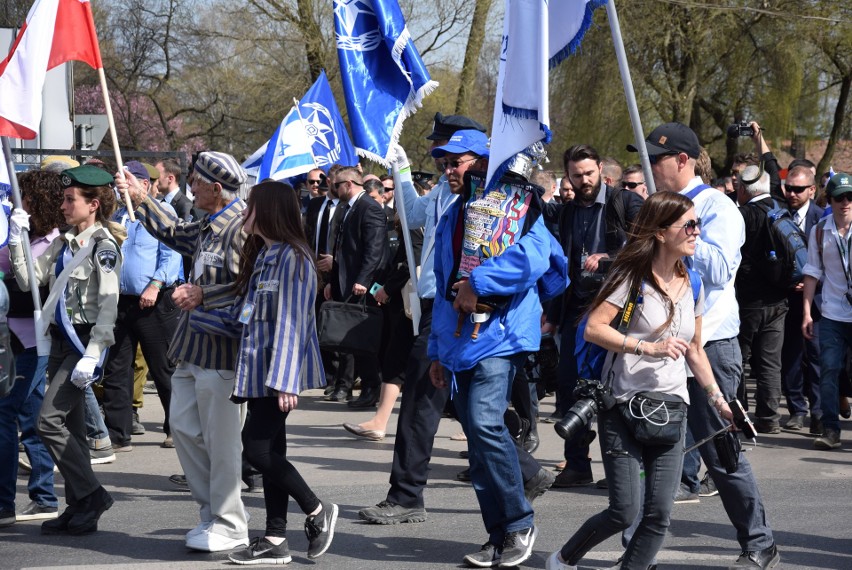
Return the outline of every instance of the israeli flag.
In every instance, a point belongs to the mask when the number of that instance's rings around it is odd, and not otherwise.
[[[336,39],[346,105],[353,138],[358,154],[387,167],[392,159],[391,149],[398,141],[404,120],[421,106],[423,98],[438,86],[431,78],[411,38],[397,0],[334,0],[334,15]]]
[[[606,4],[606,0],[561,0],[557,2],[542,0],[506,0],[496,99],[493,116],[487,186],[500,179],[512,157],[536,142],[549,143],[551,139],[549,112],[549,71],[574,52],[580,44],[585,33],[591,24],[594,9]]]
[[[257,178],[257,176],[265,154],[269,144],[269,141],[267,141],[243,162],[241,165],[248,175]]]
[[[268,142],[257,172],[257,180],[271,179],[282,180],[305,173],[315,168],[322,168],[326,173],[331,165],[357,166],[358,162],[357,154],[350,140],[324,71],[301,99],[289,112]]]
[[[7,245],[9,234],[9,219],[13,206],[11,198],[12,190],[7,168],[4,160],[4,164],[0,164],[0,248]]]

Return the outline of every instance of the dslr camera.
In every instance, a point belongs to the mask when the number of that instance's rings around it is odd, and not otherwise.
[[[746,137],[752,138],[755,134],[755,131],[748,120],[742,118],[742,120],[729,126],[727,129],[727,135],[729,138]]]
[[[607,411],[614,407],[617,402],[611,393],[611,389],[602,385],[599,380],[584,379],[580,378],[573,394],[577,401],[559,422],[555,424],[554,428],[559,436],[566,440],[573,438],[600,410]]]

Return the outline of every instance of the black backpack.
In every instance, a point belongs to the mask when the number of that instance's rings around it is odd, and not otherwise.
[[[766,220],[766,228],[768,232],[770,248],[764,255],[762,266],[768,281],[782,288],[793,288],[803,280],[803,269],[807,262],[807,239],[804,233],[795,222],[788,210],[774,203],[772,208],[765,204]]]

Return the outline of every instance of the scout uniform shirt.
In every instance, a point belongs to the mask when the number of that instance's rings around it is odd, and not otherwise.
[[[50,284],[51,289],[56,280],[55,266],[67,243],[72,255],[89,245],[91,239],[96,241],[93,252],[72,271],[65,292],[65,305],[72,325],[93,325],[84,355],[93,357],[99,360],[103,351],[114,343],[113,331],[117,314],[121,260],[119,247],[114,238],[98,221],[78,235],[76,228],[70,228],[53,241],[45,252],[34,260],[35,275],[39,285]],[[28,275],[22,245],[10,245],[17,283],[24,290],[29,290]],[[49,317],[53,323],[60,326],[51,311]]]
[[[152,235],[179,254],[192,257],[190,277],[192,284],[200,286],[203,291],[203,303],[191,312],[197,312],[234,304],[233,285],[239,270],[239,260],[246,235],[242,231],[242,212],[247,205],[238,197],[220,211],[199,221],[188,223],[179,219],[159,201],[148,197],[140,204],[136,212],[138,219]],[[222,370],[232,370],[236,367],[239,339],[202,332],[189,326],[190,312],[182,311],[175,334],[170,345],[168,356],[176,363],[185,362],[207,369]]]

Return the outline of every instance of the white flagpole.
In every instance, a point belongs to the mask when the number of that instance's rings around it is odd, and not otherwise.
[[[300,112],[300,101],[295,98],[293,98],[294,103],[296,112],[300,122],[304,130],[305,125],[304,120]],[[313,151],[313,142],[310,146],[310,152],[316,168],[320,168],[317,162],[316,157]]]
[[[634,145],[639,152],[639,156],[642,166],[648,193],[652,194],[656,191],[647,151],[644,140],[645,140],[638,109],[620,28],[618,17],[614,0],[607,0],[607,12],[620,73],[626,98],[634,136]]]
[[[40,325],[42,318],[41,311],[42,307],[37,280],[35,274],[33,257],[29,237],[29,232],[25,229],[21,229],[21,244],[23,248],[28,277],[34,308],[34,318],[36,322],[36,328],[37,352],[40,357],[49,355],[50,340],[41,333],[43,329]],[[8,174],[12,192],[13,204],[15,208],[22,209],[22,199],[15,170],[9,141],[7,136],[1,137],[4,160]]]
[[[105,75],[102,66],[98,71],[108,122],[110,134],[118,171],[120,178],[124,179],[124,164],[121,156],[114,119],[111,107]],[[124,190],[124,198],[127,209],[128,216],[131,222],[136,222],[134,211],[128,191]]]
[[[419,336],[420,302],[419,297],[417,294],[417,284],[418,282],[416,270],[417,266],[414,256],[412,243],[405,211],[403,192],[401,184],[401,177],[395,161],[393,165],[394,197],[396,210],[400,218],[400,222],[403,236],[400,236],[404,244],[409,271],[410,276],[414,289],[411,293],[410,304],[412,315],[412,322],[415,336]]]

